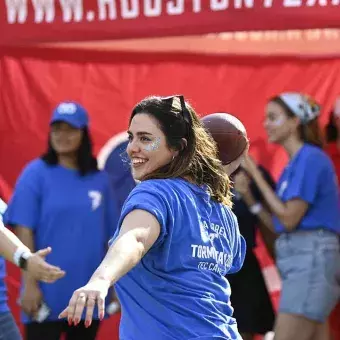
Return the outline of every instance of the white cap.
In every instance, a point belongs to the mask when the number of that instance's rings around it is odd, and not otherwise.
[[[300,118],[302,124],[306,124],[311,121],[318,117],[320,113],[320,107],[314,100],[314,99],[306,95],[299,93],[291,92],[283,93],[278,96],[296,116]]]

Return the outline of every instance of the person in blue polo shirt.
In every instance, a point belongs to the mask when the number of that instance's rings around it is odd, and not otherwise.
[[[340,221],[337,180],[331,160],[322,149],[323,144],[317,118],[320,112],[320,108],[313,99],[299,93],[283,93],[270,100],[267,106],[265,125],[270,142],[282,145],[288,154],[289,162],[283,171],[277,185],[276,194],[267,183],[253,161],[247,157],[244,166],[256,183],[273,214],[273,227],[278,235],[276,242],[276,261],[282,280],[282,289],[279,310],[275,328],[275,339],[329,340],[327,320],[339,298],[340,289],[337,275],[340,273],[340,250],[339,243]]]
[[[119,338],[123,340],[138,339],[166,340],[171,339],[241,339],[230,302],[230,287],[225,275],[239,270],[243,263],[245,252],[245,241],[240,235],[236,218],[231,209],[230,182],[218,157],[216,145],[201,123],[194,110],[185,101],[183,96],[165,97],[148,97],[136,105],[132,112],[129,127],[129,141],[127,152],[130,159],[134,179],[140,181],[129,195],[122,209],[118,230],[110,243],[110,248],[104,260],[85,286],[75,291],[67,307],[59,316],[77,324],[86,305],[86,319],[90,324],[93,317],[93,307],[98,304],[100,316],[104,314],[104,300],[110,287],[114,282],[122,309]]]
[[[54,251],[47,257],[49,262],[64,269],[67,273],[65,277],[52,285],[38,283],[26,274],[21,300],[22,307],[26,315],[24,319],[27,340],[46,339],[58,339],[64,331],[68,340],[76,339],[89,340],[95,339],[100,320],[96,320],[87,329],[81,319],[78,328],[72,328],[57,318],[60,310],[67,302],[75,288],[87,282],[95,268],[99,265],[107,250],[107,243],[117,227],[118,214],[107,174],[97,169],[97,162],[92,153],[92,145],[88,128],[88,114],[82,106],[74,102],[62,102],[55,108],[51,121],[47,152],[41,157],[30,162],[25,168],[17,181],[14,192],[5,215],[5,222],[14,226],[18,235],[25,244],[32,250],[50,245]],[[39,311],[42,307],[48,315],[44,320],[39,319]]]

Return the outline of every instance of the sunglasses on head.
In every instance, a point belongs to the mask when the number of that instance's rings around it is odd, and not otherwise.
[[[163,97],[162,100],[163,101],[169,104],[170,109],[170,111],[173,105],[173,101],[176,97],[177,98],[180,100],[181,106],[181,113],[184,119],[190,126],[192,122],[191,120],[191,116],[190,113],[185,104],[185,100],[183,95],[173,95],[175,96]]]

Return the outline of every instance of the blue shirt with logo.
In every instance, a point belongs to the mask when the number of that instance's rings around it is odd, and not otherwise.
[[[120,340],[149,339],[165,340],[172,339],[241,339],[237,329],[236,320],[232,317],[233,309],[230,303],[230,287],[225,275],[239,270],[243,264],[245,253],[245,242],[239,232],[237,220],[231,209],[211,199],[209,193],[204,189],[181,179],[161,179],[144,181],[135,187],[124,204],[119,224],[120,225],[127,214],[136,208],[147,211],[156,217],[161,227],[159,238],[137,266],[119,280],[116,285],[116,290],[122,306],[122,317],[120,325]]]
[[[7,302],[8,298],[7,297],[7,291],[5,282],[6,272],[5,259],[2,257],[0,257],[0,313],[4,313],[9,311],[9,308]],[[2,217],[6,209],[6,203],[0,199],[0,221],[2,221]]]
[[[37,159],[28,164],[17,181],[13,196],[10,201],[5,216],[5,222],[9,224],[25,226],[33,231],[35,248],[41,249],[51,245],[52,253],[46,258],[49,263],[59,266],[66,271],[65,277],[52,284],[40,283],[44,301],[52,311],[47,320],[57,320],[59,314],[67,305],[73,291],[86,284],[105,255],[107,250],[107,242],[114,233],[119,218],[113,194],[110,189],[109,180],[106,173],[100,171],[81,176],[78,171],[57,165],[50,166],[41,159]]]
[[[308,203],[308,210],[299,223],[296,230],[310,230],[324,228],[335,232],[340,233],[340,221],[339,198],[336,175],[331,161],[324,151],[317,147],[309,144],[304,144],[294,157],[290,161],[284,170],[277,184],[277,193],[283,202],[286,202],[293,199],[300,199]],[[276,232],[281,233],[287,231],[278,218],[274,216],[273,220]]]

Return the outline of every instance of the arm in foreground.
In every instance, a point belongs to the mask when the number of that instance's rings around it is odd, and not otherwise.
[[[123,220],[119,234],[117,238],[109,249],[104,259],[92,276],[88,283],[74,292],[68,306],[60,313],[59,318],[67,318],[70,325],[73,321],[76,326],[80,320],[85,307],[86,307],[86,313],[85,326],[89,327],[92,321],[94,308],[97,303],[100,320],[104,317],[105,309],[105,298],[107,295],[109,287],[117,281],[139,263],[142,258],[157,240],[160,234],[160,225],[156,218],[147,211],[137,209],[130,212]]]
[[[27,258],[27,265],[26,269],[29,274],[37,280],[40,280],[46,282],[53,282],[60,278],[66,274],[60,268],[50,265],[44,261],[45,256],[51,252],[51,248],[47,248],[39,251],[33,254],[31,253],[29,248],[22,243],[17,236],[4,226],[2,222],[0,224],[0,255],[4,257],[4,258],[18,266],[18,262],[17,261],[22,255],[26,254]]]

